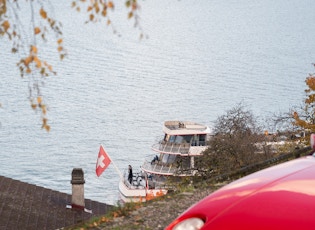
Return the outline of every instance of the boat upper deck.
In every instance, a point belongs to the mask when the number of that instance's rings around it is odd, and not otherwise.
[[[207,134],[211,134],[211,129],[207,126],[199,124],[194,122],[184,121],[166,121],[164,124],[163,130],[166,134],[173,135],[190,135]]]

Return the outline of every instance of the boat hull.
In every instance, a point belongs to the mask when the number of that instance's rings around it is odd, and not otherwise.
[[[162,196],[167,194],[168,191],[165,189],[157,189],[137,188],[131,188],[127,186],[123,180],[120,180],[119,185],[119,189],[120,197],[121,201],[126,203],[131,202],[143,202],[154,199],[154,198]]]

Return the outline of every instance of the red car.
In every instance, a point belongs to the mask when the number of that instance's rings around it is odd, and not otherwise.
[[[198,229],[221,230],[237,229],[248,230],[257,230],[261,229],[268,230],[306,230],[315,229],[315,157],[311,156],[307,156],[268,168],[252,174],[236,181],[216,191],[200,201],[187,210],[169,225],[166,230],[182,230]]]

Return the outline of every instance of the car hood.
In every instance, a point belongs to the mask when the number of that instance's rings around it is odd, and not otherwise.
[[[236,181],[218,190],[199,202],[183,214],[179,219],[185,219],[192,216],[199,216],[206,219],[206,223],[203,229],[270,229],[313,229],[315,225],[315,158],[311,156],[295,160],[266,169],[250,175]]]

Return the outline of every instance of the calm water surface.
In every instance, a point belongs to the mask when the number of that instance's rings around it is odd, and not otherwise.
[[[100,143],[101,143],[122,172],[129,163],[135,168],[140,167],[145,156],[151,154],[150,147],[162,133],[162,125],[165,120],[180,119],[210,124],[220,115],[242,101],[258,116],[264,117],[276,112],[285,111],[303,101],[305,85],[304,80],[314,70],[311,64],[315,61],[315,47],[314,43],[315,31],[315,0],[281,0],[277,1],[265,0],[218,0],[204,1],[184,0],[178,1],[152,0],[141,2],[141,25],[149,39],[138,40],[139,32],[132,27],[132,22],[125,20],[127,13],[117,7],[112,18],[116,29],[121,36],[114,35],[104,24],[85,24],[85,15],[73,11],[69,14],[70,4],[62,1],[54,4],[55,14],[64,24],[64,39],[69,55],[67,59],[58,63],[55,56],[54,47],[49,46],[44,49],[46,55],[54,65],[59,74],[46,80],[43,92],[50,107],[49,120],[52,128],[50,133],[40,130],[40,117],[30,109],[27,99],[27,80],[21,80],[15,65],[18,57],[10,55],[9,50],[4,44],[0,44],[0,71],[2,78],[0,85],[0,100],[3,106],[0,110],[0,145],[1,155],[0,174],[9,177],[71,194],[71,172],[74,167],[84,168],[85,176],[85,197],[98,201],[115,204],[118,198],[118,175],[112,165],[98,178],[95,173],[95,165]]]

